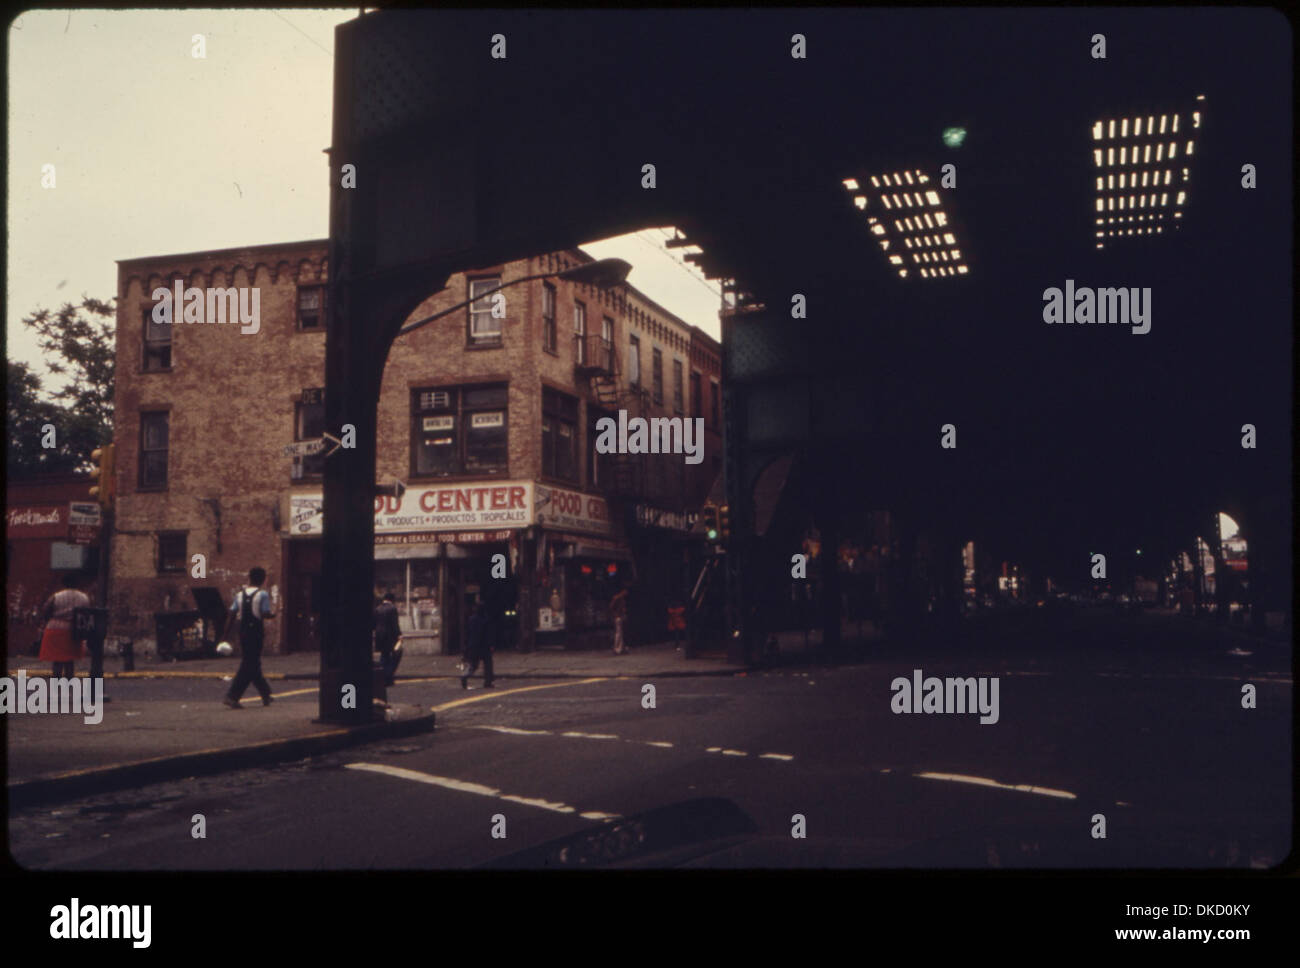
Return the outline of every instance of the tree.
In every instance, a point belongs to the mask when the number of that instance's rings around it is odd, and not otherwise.
[[[7,361],[7,475],[10,480],[22,480],[39,474],[69,472],[79,463],[64,446],[50,450],[40,446],[47,424],[55,425],[58,442],[64,444],[59,431],[63,424],[59,407],[41,398],[41,380],[24,362]]]
[[[66,304],[55,313],[40,308],[22,321],[36,331],[50,373],[67,378],[65,384],[43,401],[41,379],[24,364],[8,364],[9,479],[16,479],[36,473],[65,472],[89,469],[92,450],[112,440],[115,367],[115,309],[111,303],[84,296],[80,305]],[[42,448],[43,425],[54,423],[56,448]]]

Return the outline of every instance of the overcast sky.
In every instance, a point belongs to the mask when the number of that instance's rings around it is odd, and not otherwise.
[[[7,354],[45,371],[40,351],[21,319],[39,307],[53,310],[84,295],[107,299],[115,295],[117,259],[327,237],[328,233],[328,168],[323,150],[330,144],[334,27],[358,15],[354,7],[336,10],[28,11],[13,21],[9,33]],[[661,305],[718,337],[718,286],[661,244],[666,228],[585,245],[595,257],[621,256],[634,265],[629,281]],[[205,36],[206,58],[192,57],[194,34]],[[42,188],[43,165],[54,165],[55,188]]]

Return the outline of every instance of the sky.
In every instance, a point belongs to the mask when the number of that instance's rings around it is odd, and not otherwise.
[[[12,22],[9,33],[7,355],[48,375],[36,339],[20,320],[38,308],[56,309],[85,295],[109,300],[116,290],[116,259],[323,238],[328,236],[328,167],[324,149],[330,144],[334,27],[357,16],[356,7],[333,10],[252,10],[28,11]],[[680,317],[718,338],[719,287],[661,243],[672,231],[668,227],[583,245],[596,258],[621,257],[633,265],[629,283]],[[203,34],[204,58],[193,57],[195,34]],[[44,187],[47,165],[53,165],[53,187]]]

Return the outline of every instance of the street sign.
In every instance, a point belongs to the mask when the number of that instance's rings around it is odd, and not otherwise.
[[[324,451],[326,442],[323,438],[319,438],[286,445],[281,452],[286,457],[296,457],[313,456]]]
[[[286,445],[282,449],[282,455],[286,457],[301,457],[317,455],[323,453],[328,457],[341,445],[341,441],[327,433],[320,438],[301,441]],[[333,447],[326,451],[327,443],[333,443]]]

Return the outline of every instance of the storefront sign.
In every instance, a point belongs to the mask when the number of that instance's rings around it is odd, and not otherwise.
[[[549,528],[603,534],[612,534],[608,505],[603,497],[557,488],[537,486],[536,522]]]
[[[77,544],[91,544],[98,538],[102,523],[101,510],[98,504],[93,502],[72,502],[69,506],[69,522],[68,533],[70,541]]]
[[[469,544],[506,541],[516,532],[508,530],[492,531],[452,532],[418,532],[395,534],[376,534],[376,545],[452,543],[459,544],[465,543]]]
[[[635,507],[636,523],[642,527],[652,527],[680,531],[689,531],[693,528],[697,518],[697,514],[692,512],[686,513],[678,512],[657,508],[638,503]]]
[[[533,485],[531,481],[488,482],[440,486],[412,486],[400,497],[389,495],[376,496],[374,503],[376,535],[458,532],[438,540],[461,543],[460,533],[491,533],[505,529],[523,528],[532,523],[533,505]],[[318,493],[290,495],[290,530],[293,535],[318,535],[323,533],[322,496]],[[485,537],[468,541],[504,540]]]
[[[68,510],[66,506],[42,506],[16,507],[7,509],[7,525],[8,537],[16,539],[41,538],[65,538],[68,532]]]

